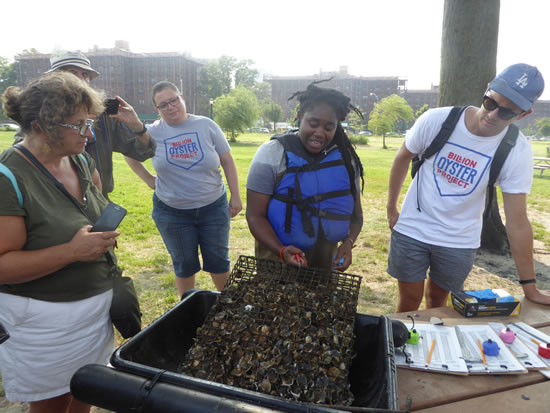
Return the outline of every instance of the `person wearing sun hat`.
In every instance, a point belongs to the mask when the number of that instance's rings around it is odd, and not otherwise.
[[[120,103],[118,115],[101,114],[94,123],[93,129],[95,138],[87,143],[86,150],[94,159],[101,178],[102,190],[103,195],[107,198],[109,193],[113,191],[114,187],[112,154],[117,151],[129,158],[142,162],[154,156],[156,145],[147,132],[144,125],[131,106],[121,98],[117,97]],[[60,70],[71,72],[85,82],[89,83],[98,76],[99,72],[92,68],[90,61],[85,55],[78,51],[57,50],[53,52],[50,58],[50,68],[46,73]]]
[[[95,79],[99,74],[99,73],[91,67],[90,60],[80,52],[66,51],[57,51],[51,54],[50,61],[51,66],[49,70],[44,73],[49,73],[62,68],[66,70],[68,66],[73,66],[82,69],[87,72],[91,80]]]
[[[449,291],[461,290],[474,262],[476,251],[480,243],[490,166],[496,151],[512,124],[532,113],[532,107],[544,90],[544,79],[536,67],[521,63],[508,66],[490,82],[479,107],[469,106],[462,113],[450,137],[438,153],[425,159],[410,185],[400,212],[397,203],[411,160],[417,155],[422,155],[436,137],[450,112],[450,107],[431,109],[421,116],[407,134],[404,143],[395,156],[390,174],[387,207],[388,226],[392,230],[387,272],[398,281],[399,297],[397,312],[416,311],[425,296],[427,309],[445,305]],[[531,188],[533,175],[531,145],[520,131],[515,144],[509,153],[496,181],[502,192],[508,238],[524,294],[529,300],[550,306],[550,294],[537,289],[533,258],[533,233],[527,214],[526,198]]]

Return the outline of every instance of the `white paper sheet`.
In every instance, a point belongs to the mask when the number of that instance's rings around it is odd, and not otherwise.
[[[513,355],[509,348],[505,345],[489,325],[459,325],[459,329],[462,334],[464,343],[471,355],[480,360],[479,362],[465,361],[461,346],[456,334],[455,327],[437,326],[430,324],[415,323],[415,329],[420,335],[420,339],[417,345],[406,344],[403,348],[397,348],[395,360],[398,367],[406,367],[416,369],[457,374],[522,374],[527,373],[527,369]],[[478,339],[482,342],[490,339],[496,342],[500,349],[498,356],[485,356],[486,363],[481,362],[481,351],[478,343]],[[431,345],[435,338],[435,345],[429,365],[426,365]],[[412,323],[404,322],[408,329],[412,329]]]

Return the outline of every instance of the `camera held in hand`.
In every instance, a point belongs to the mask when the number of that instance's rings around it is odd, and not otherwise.
[[[107,98],[105,102],[105,112],[110,115],[113,115],[118,113],[119,106],[120,102],[115,98]]]

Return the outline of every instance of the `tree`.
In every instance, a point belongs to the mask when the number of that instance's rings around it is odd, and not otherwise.
[[[550,118],[546,117],[542,118],[540,118],[536,120],[536,125],[539,132],[538,132],[540,136],[550,136]]]
[[[413,111],[404,98],[394,94],[381,100],[374,107],[370,115],[370,119],[368,123],[369,129],[373,131],[375,134],[383,136],[383,149],[387,149],[385,138],[389,132],[393,131],[399,120],[409,121],[414,119]]]
[[[496,63],[499,21],[500,0],[469,0],[459,1],[445,0],[442,30],[442,44],[440,82],[438,101],[438,106],[469,105],[479,105],[489,82],[493,79],[496,73]]]
[[[258,70],[249,68],[255,63],[251,60],[243,60],[236,62],[234,74],[235,86],[239,86],[241,85],[251,89],[253,89],[256,84],[256,79],[258,75]]]
[[[233,76],[236,69],[237,63],[237,59],[233,57],[229,56],[221,56],[217,62],[221,76],[220,80],[222,84],[222,93],[225,94],[229,93],[231,91],[233,83]]]
[[[350,111],[347,118],[348,118],[348,124],[350,129],[352,130],[356,133],[362,129],[363,129],[364,123],[364,118],[354,111]]]
[[[428,104],[424,104],[423,106],[418,109],[415,113],[415,117],[416,119],[418,118],[424,113],[428,110],[429,110],[429,106]]]
[[[267,82],[260,82],[262,83],[257,83],[251,88],[254,92],[260,104],[268,104],[272,102],[272,93],[271,84]]]
[[[488,84],[494,77],[496,73],[496,62],[498,39],[500,0],[466,0],[460,1],[446,0],[444,5],[440,84],[438,102],[438,106],[467,105],[478,105]],[[497,199],[495,195],[491,205],[485,205],[490,210],[484,215],[481,242],[482,248],[506,254],[509,250],[509,244],[505,229],[500,216]]]
[[[281,106],[273,102],[272,103],[264,106],[264,108],[263,112],[264,116],[268,121],[273,122],[273,129],[276,129],[276,123],[280,121],[282,116],[282,111]]]
[[[8,87],[16,85],[16,75],[14,63],[9,63],[8,59],[4,58],[5,57],[0,57],[0,97]],[[0,118],[3,120],[8,120],[4,113],[0,109]]]
[[[527,127],[522,130],[522,133],[527,137],[534,136],[537,134],[537,130],[533,128],[533,126],[529,124]]]
[[[249,68],[254,62],[250,60],[243,60],[239,61],[235,58],[230,56],[223,56],[218,59],[209,62],[201,69],[197,88],[199,96],[199,113],[208,113],[210,99],[215,99],[230,92],[234,86],[242,85],[250,88],[254,87],[256,83],[255,79],[258,73],[257,70]]]
[[[229,93],[217,98],[214,103],[215,116],[215,120],[220,126],[224,130],[231,133],[230,141],[235,143],[237,134],[243,132],[247,127],[251,127],[258,118],[258,102],[254,93],[243,86],[238,86]]]
[[[299,123],[298,118],[298,110],[299,106],[297,103],[291,111],[287,121],[292,125],[295,127],[298,127]]]

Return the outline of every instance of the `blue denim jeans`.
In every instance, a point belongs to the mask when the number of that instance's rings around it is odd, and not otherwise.
[[[230,263],[228,254],[229,244],[230,216],[226,192],[219,199],[212,203],[203,207],[185,210],[173,208],[165,204],[154,194],[153,199],[153,209],[152,216],[172,259],[175,275],[179,277],[190,277],[197,273],[201,268],[198,255],[199,246],[202,258],[204,271],[215,274],[220,274],[229,271]]]

